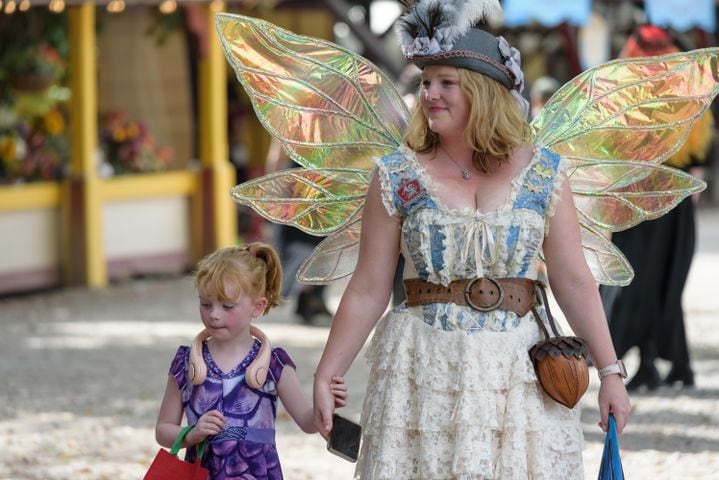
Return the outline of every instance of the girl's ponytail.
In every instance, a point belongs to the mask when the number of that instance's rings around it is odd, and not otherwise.
[[[268,301],[267,307],[264,312],[266,314],[270,309],[279,305],[282,280],[282,268],[279,257],[275,249],[271,245],[260,242],[254,242],[246,245],[251,254],[265,263],[265,290],[264,295]]]

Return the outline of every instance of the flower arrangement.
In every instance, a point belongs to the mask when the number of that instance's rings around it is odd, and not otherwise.
[[[14,115],[11,111],[4,109],[0,113],[0,183],[14,183],[27,181],[50,180],[56,180],[61,178],[68,153],[68,143],[65,134],[65,117],[59,108],[55,107],[43,114],[29,119],[22,119]]]
[[[128,119],[127,112],[115,111],[104,115],[101,123],[100,142],[105,155],[105,161],[112,169],[112,173],[117,174],[163,171],[167,169],[173,158],[173,151],[168,147],[157,147],[155,140],[150,133],[145,123]]]
[[[4,63],[7,71],[7,80],[10,87],[15,90],[26,92],[41,92],[47,89],[63,76],[66,68],[65,61],[54,47],[47,43],[43,43],[22,49],[13,50],[8,53],[8,57]]]
[[[42,9],[32,9],[22,12],[0,18],[0,184],[61,179],[69,157],[69,142],[66,132],[65,103],[70,99],[70,90],[63,85],[67,67],[67,28],[66,15],[57,15]]]

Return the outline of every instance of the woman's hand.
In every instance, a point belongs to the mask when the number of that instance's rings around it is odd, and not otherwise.
[[[613,413],[616,423],[618,433],[621,434],[627,423],[628,417],[631,409],[628,395],[621,376],[616,374],[606,376],[602,379],[598,397],[600,416],[599,426],[605,433],[608,428],[608,417],[609,413]]]
[[[314,418],[314,423],[316,428],[323,437],[327,438],[332,428],[332,418],[336,405],[336,397],[333,392],[332,385],[332,380],[315,376],[313,392]],[[339,377],[331,377],[334,379]]]
[[[330,389],[334,397],[334,404],[335,408],[343,407],[347,405],[347,387],[342,376],[333,376],[331,380]]]
[[[185,438],[185,439],[189,446],[195,445],[203,441],[209,436],[218,434],[223,428],[226,422],[225,418],[219,410],[211,410],[202,415],[198,420],[194,427],[188,433]]]

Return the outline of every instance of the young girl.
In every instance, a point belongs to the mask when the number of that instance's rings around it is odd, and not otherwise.
[[[289,414],[305,433],[315,433],[312,404],[302,390],[291,359],[282,348],[270,349],[269,343],[259,330],[251,326],[251,321],[278,305],[282,274],[278,255],[270,245],[253,242],[247,246],[222,248],[200,261],[195,276],[195,286],[199,294],[200,315],[205,328],[198,336],[193,347],[180,346],[170,367],[169,376],[156,427],[156,438],[159,444],[169,448],[180,431],[183,410],[189,425],[195,424],[185,438],[182,447],[191,447],[207,439],[202,465],[210,471],[210,480],[233,478],[274,480],[283,478],[275,443],[276,398],[279,397]],[[334,377],[332,387],[336,405],[343,406],[346,401],[346,389],[342,377]],[[196,459],[196,449],[188,449],[185,459],[191,462]]]

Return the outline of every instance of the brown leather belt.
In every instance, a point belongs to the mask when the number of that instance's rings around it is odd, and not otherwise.
[[[409,307],[434,303],[452,303],[462,306],[468,306],[479,311],[489,311],[499,308],[513,312],[522,317],[531,311],[537,303],[536,294],[536,285],[542,285],[540,281],[523,278],[506,278],[481,277],[477,278],[453,281],[447,287],[437,284],[424,281],[418,278],[403,280],[407,297],[406,303]]]

